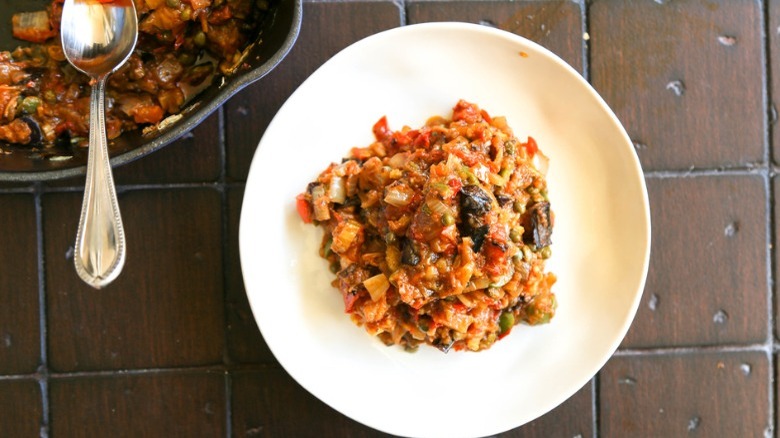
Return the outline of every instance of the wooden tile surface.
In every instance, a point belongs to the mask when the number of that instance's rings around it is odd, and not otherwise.
[[[120,196],[128,243],[126,264],[121,276],[103,290],[96,291],[83,284],[74,271],[72,264],[72,244],[80,198],[75,192],[46,195],[43,200],[47,269],[47,295],[50,366],[57,371],[69,371],[182,366],[221,363],[223,355],[224,327],[220,194],[213,189],[147,190],[126,192]]]
[[[0,318],[0,374],[18,374],[35,372],[40,363],[39,295],[36,218],[36,211],[34,196],[26,194],[0,194],[0,223],[2,227],[0,234]]]
[[[601,437],[649,436],[678,437],[686,436],[763,437],[770,425],[768,398],[770,369],[765,352],[704,352],[688,354],[613,358],[602,371],[600,379]]]
[[[410,0],[407,4],[407,19],[409,24],[428,22],[455,21],[476,23],[499,28],[519,35],[538,43],[554,52],[578,71],[582,71],[583,66],[582,53],[582,40],[584,30],[582,26],[582,7],[575,2],[548,1],[528,2],[484,1],[467,1],[449,2],[445,8],[439,1],[426,1]]]
[[[276,360],[263,339],[253,315],[244,286],[242,277],[238,246],[239,221],[243,194],[243,188],[230,188],[227,193],[228,242],[226,282],[227,337],[228,357],[232,363],[276,363]]]
[[[777,115],[780,72],[780,0],[548,0],[540,1],[484,0],[305,0],[303,27],[296,45],[276,70],[238,94],[187,136],[164,149],[115,170],[128,237],[128,259],[122,276],[102,292],[81,285],[72,267],[72,249],[82,194],[83,177],[48,183],[0,183],[0,437],[139,437],[387,437],[337,412],[301,388],[276,361],[257,328],[242,282],[238,243],[239,222],[244,186],[256,146],[273,115],[301,82],[337,52],[361,38],[397,26],[432,21],[456,20],[497,27],[527,37],[554,51],[589,79],[624,124],[646,173],[652,219],[652,252],[647,283],[635,320],[622,344],[598,375],[564,403],[541,418],[497,437],[777,437],[778,361],[780,330],[780,261],[778,208],[774,205],[780,191]]]
[[[210,116],[194,129],[171,144],[154,153],[115,169],[115,178],[118,184],[145,184],[178,183],[215,181],[221,176],[223,155],[218,111]]]
[[[124,437],[209,437],[226,436],[226,417],[224,376],[220,373],[194,372],[170,373],[63,378],[53,379],[50,385],[51,413],[51,435],[70,437],[96,437],[101,436]]]
[[[391,1],[381,0],[377,1],[354,1],[329,3],[305,2],[304,7],[305,24],[301,29],[297,42],[286,59],[270,74],[242,92],[242,98],[232,100],[225,105],[227,154],[227,174],[229,178],[241,181],[246,180],[252,156],[265,129],[286,99],[305,79],[327,60],[348,45],[374,33],[401,25],[401,11],[398,4]],[[322,111],[328,111],[328,102],[322,102]],[[338,28],[338,32],[331,32],[334,26]]]
[[[764,101],[762,91],[763,61],[761,39],[761,11],[759,2],[748,0],[695,1],[596,0],[590,8],[591,81],[619,117],[636,146],[645,170],[731,167],[760,162],[764,156]]]
[[[9,437],[30,437],[45,436],[46,429],[44,424],[42,410],[42,394],[38,382],[31,379],[0,381],[0,420],[0,434]]]
[[[650,199],[653,231],[650,269],[642,300],[635,320],[623,344],[627,347],[651,347],[762,343],[767,337],[767,266],[765,190],[763,177],[749,175],[733,176],[706,176],[682,178],[649,178],[647,182]]]

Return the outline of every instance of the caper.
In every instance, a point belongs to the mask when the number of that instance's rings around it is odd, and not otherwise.
[[[523,257],[525,261],[530,262],[533,258],[533,253],[529,246],[524,246],[522,247]]]
[[[552,253],[551,248],[548,246],[546,246],[541,249],[540,254],[541,255],[543,259],[547,259],[551,257]]]
[[[513,203],[513,211],[519,214],[523,214],[525,212],[526,208],[525,204],[519,200],[515,200]]]
[[[516,243],[518,243],[522,241],[522,236],[523,238],[524,231],[523,227],[519,226],[510,230],[510,232],[509,236],[512,241]]]
[[[455,219],[452,214],[446,213],[442,216],[442,221],[443,225],[448,226],[452,225],[455,223]]]
[[[180,5],[181,4],[180,0],[166,0],[166,5],[171,8],[178,8]]]
[[[205,33],[201,30],[195,34],[193,38],[193,42],[196,46],[201,47],[205,46],[206,44],[206,37]]]
[[[188,66],[194,64],[196,57],[193,55],[189,53],[184,52],[179,54],[177,58],[179,62],[183,65]]]
[[[191,6],[187,5],[185,5],[185,7],[181,10],[180,15],[181,20],[184,21],[189,21],[192,17],[192,11],[193,13]]]
[[[515,141],[513,140],[508,140],[504,145],[504,152],[508,155],[514,155],[516,151],[515,146]]]

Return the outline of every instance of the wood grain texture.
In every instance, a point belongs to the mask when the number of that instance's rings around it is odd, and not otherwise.
[[[30,195],[20,194],[5,194],[0,196],[0,270],[0,374],[18,374],[35,372],[40,363],[39,297],[38,286],[37,238],[34,197]]]
[[[233,376],[233,431],[235,437],[344,437],[389,437],[394,436],[374,430],[354,421],[334,410],[303,389],[284,370],[274,369],[236,372]],[[555,436],[570,437],[592,437],[592,385],[588,383],[570,399],[540,418],[523,426],[494,436],[498,438],[538,438]]]
[[[547,48],[565,60],[576,70],[582,72],[583,67],[582,52],[583,31],[581,6],[574,2],[548,1],[522,2],[492,1],[463,1],[447,2],[444,8],[441,1],[423,1],[413,0],[407,2],[407,20],[409,24],[428,22],[455,21],[476,23],[494,27],[511,32],[529,39]]]
[[[31,437],[44,436],[40,433],[43,429],[42,399],[40,387],[37,381],[30,379],[0,381],[0,427],[0,436],[7,437]]]
[[[228,357],[231,363],[267,363],[278,364],[263,338],[259,330],[250,306],[244,286],[241,269],[238,246],[239,221],[244,188],[232,188],[227,191],[228,249],[226,256],[227,260],[226,284],[227,339]]]
[[[329,3],[305,2],[303,13],[306,18],[295,46],[281,64],[266,77],[243,91],[241,99],[234,99],[226,104],[227,175],[231,180],[246,181],[251,159],[266,128],[280,107],[294,90],[314,71],[339,51],[362,38],[400,25],[401,11],[398,4],[392,1],[354,1]],[[322,111],[329,111],[329,102],[322,102]]]
[[[120,277],[104,289],[96,291],[83,284],[74,272],[71,253],[81,195],[74,193],[51,194],[44,197],[44,229],[46,241],[47,285],[50,367],[57,371],[185,366],[221,363],[224,349],[224,304],[223,297],[220,193],[211,189],[183,189],[179,190],[149,190],[125,192],[120,195],[127,237],[127,262]]]
[[[560,405],[548,413],[525,425],[498,435],[497,438],[537,438],[560,437],[594,437],[593,424],[593,387],[592,382],[588,382],[585,386]]]
[[[679,0],[662,2],[631,0],[596,0],[590,8],[591,81],[625,126],[636,147],[644,168],[648,170],[681,170],[691,168],[733,167],[764,161],[764,103],[762,81],[761,11],[758,2],[751,0],[721,0],[717,1]]]
[[[233,408],[232,425],[234,438],[276,437],[361,438],[390,436],[367,427],[348,418],[329,407],[302,388],[283,370],[271,368],[265,370],[237,372],[232,375],[232,404]]]
[[[600,374],[600,438],[648,436],[659,437],[708,436],[727,437],[763,437],[770,424],[768,399],[770,374],[767,356],[764,352],[732,352],[722,353],[703,352],[690,354],[631,357],[616,357],[610,360]]]
[[[51,412],[51,436],[58,437],[87,438],[108,436],[115,437],[198,437],[209,438],[226,436],[226,417],[224,376],[220,373],[191,372],[130,375],[121,375],[56,379],[50,383]]]
[[[651,259],[647,283],[635,321],[623,343],[624,347],[654,347],[760,343],[766,341],[768,330],[768,301],[765,188],[762,176],[708,176],[681,178],[647,179],[651,208],[651,219],[653,226]]]

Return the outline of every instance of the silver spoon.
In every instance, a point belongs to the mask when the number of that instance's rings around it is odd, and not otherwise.
[[[89,148],[85,190],[75,246],[74,257],[75,268],[80,278],[93,287],[99,289],[114,280],[122,270],[125,259],[125,237],[114,185],[107,147],[104,106],[105,88],[108,76],[123,64],[132,52],[136,44],[138,23],[133,0],[119,0],[103,3],[93,0],[65,0],[62,13],[60,28],[63,50],[68,61],[77,69],[91,77],[90,122]]]

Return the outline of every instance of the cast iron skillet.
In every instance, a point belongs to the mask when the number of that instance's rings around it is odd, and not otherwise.
[[[263,22],[256,38],[258,43],[254,45],[246,58],[249,68],[240,70],[229,77],[217,81],[189,103],[182,112],[179,120],[152,134],[143,135],[138,131],[125,133],[109,145],[112,166],[116,166],[127,163],[166,145],[192,129],[232,96],[248,85],[264,76],[280,63],[295,43],[300,29],[302,18],[302,0],[272,0],[272,11]],[[0,154],[0,181],[35,181],[56,179],[84,174],[86,167],[86,149],[73,154],[71,150],[45,150],[14,146],[3,146],[3,151],[10,151],[10,154]],[[30,44],[14,39],[11,34],[11,17],[16,12],[43,10],[51,0],[0,0],[0,50],[12,50],[20,45]],[[72,158],[62,159],[63,155]]]

